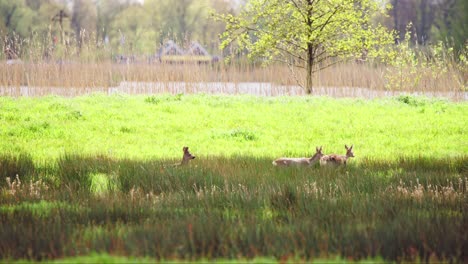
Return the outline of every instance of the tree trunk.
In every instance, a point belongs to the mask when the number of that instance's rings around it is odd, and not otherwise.
[[[308,42],[307,45],[306,64],[306,75],[307,73],[306,82],[306,93],[308,94],[312,94],[313,92],[313,77],[314,53],[314,46],[312,42]],[[312,26],[313,22],[312,20],[313,2],[312,0],[308,0],[307,3],[307,19],[306,21],[309,35],[313,34]]]
[[[425,44],[423,43],[427,42],[427,31],[426,29],[428,28],[427,21],[428,12],[427,7],[427,1],[423,0],[420,3],[420,7],[419,12],[421,12],[420,17],[421,15],[421,19],[419,29],[417,32],[418,36],[417,35],[417,40],[419,44]]]
[[[396,45],[397,44],[398,44],[401,39],[402,41],[404,34],[405,33],[400,30],[399,15],[398,8],[399,8],[398,4],[399,0],[393,0],[392,3],[392,8],[394,24],[393,28],[397,33],[398,31],[399,38],[397,37],[396,36],[394,40]],[[403,32],[403,36],[402,34]]]
[[[314,56],[314,52],[312,43],[308,43],[307,46],[307,62],[306,69],[307,73],[306,82],[306,93],[308,94],[312,94],[313,92],[313,72]]]

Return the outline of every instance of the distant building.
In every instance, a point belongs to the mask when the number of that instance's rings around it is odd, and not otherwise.
[[[192,42],[188,49],[184,50],[177,45],[174,41],[170,40],[165,42],[159,51],[156,56],[157,60],[164,63],[207,63],[216,62],[220,59],[216,56],[212,56],[197,42]]]

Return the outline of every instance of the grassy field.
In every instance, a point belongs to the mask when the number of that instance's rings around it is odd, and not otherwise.
[[[295,97],[264,98],[241,96],[168,95],[162,96],[93,95],[69,99],[51,96],[40,98],[0,98],[0,134],[3,139],[0,143],[0,152],[13,154],[28,153],[35,162],[54,160],[66,154],[100,154],[116,158],[147,159],[162,159],[181,157],[181,147],[187,144],[196,155],[203,158],[213,156],[244,156],[273,158],[284,155],[311,155],[316,146],[323,146],[326,153],[334,152],[345,153],[344,144],[354,144],[357,157],[354,162],[359,163],[366,158],[393,161],[402,156],[440,158],[464,155],[468,152],[467,119],[468,104],[460,103],[406,96],[384,100],[335,99],[312,97]]]
[[[39,260],[88,255],[95,252],[121,256],[169,260],[257,259],[290,260],[338,259],[349,260],[382,259],[392,261],[466,261],[468,242],[468,168],[467,103],[405,96],[375,100],[335,99],[320,97],[287,97],[265,98],[243,96],[171,95],[154,96],[98,95],[73,98],[48,97],[36,98],[0,98],[0,175],[4,180],[0,181],[0,255],[5,259],[26,259]],[[323,146],[324,153],[345,153],[344,144],[354,144],[355,156],[346,168],[276,168],[270,163],[278,156],[312,156],[316,146]],[[167,167],[181,158],[183,146],[189,146],[196,159],[187,167]]]

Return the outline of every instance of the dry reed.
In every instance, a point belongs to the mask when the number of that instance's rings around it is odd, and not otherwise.
[[[110,93],[117,91],[133,94],[144,93],[195,93],[199,92],[210,93],[248,93],[260,95],[303,95],[304,91],[298,87],[287,66],[277,65],[262,67],[246,63],[234,65],[213,64],[205,65],[183,64],[150,64],[146,63],[120,64],[108,62],[91,63],[69,62],[67,63],[18,63],[12,65],[0,64],[0,95],[7,96],[41,96],[51,94],[66,96],[72,96],[98,92]],[[460,83],[463,78],[462,73],[453,70],[442,73],[432,79],[427,69],[419,69],[423,77],[418,85],[407,88],[401,87],[389,87],[385,75],[389,71],[388,67],[357,63],[344,63],[335,65],[316,74],[315,79],[314,94],[338,97],[364,97],[369,98],[406,93],[424,94],[434,96],[443,96],[458,100],[466,100],[466,93]],[[248,84],[247,91],[243,91],[238,84]],[[146,89],[147,86],[162,86],[157,89]],[[302,78],[300,71],[297,77]]]

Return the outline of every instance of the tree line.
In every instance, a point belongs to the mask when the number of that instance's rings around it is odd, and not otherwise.
[[[237,14],[249,1],[198,0],[38,0],[0,0],[0,35],[11,51],[15,49],[15,41],[28,38],[35,34],[47,42],[77,43],[78,45],[89,40],[110,45],[115,49],[130,53],[154,53],[158,46],[166,39],[174,39],[180,43],[195,40],[200,42],[211,51],[217,51],[219,42],[218,36],[225,30],[225,22],[211,19],[210,13]],[[412,31],[411,38],[414,43],[425,44],[440,41],[448,42],[456,48],[464,46],[468,36],[467,25],[468,2],[461,0],[375,0],[381,5],[386,6],[387,12],[374,18],[390,29],[396,30],[395,42],[402,41],[408,28]]]
[[[234,7],[228,1],[218,0],[91,0],[0,0],[0,36],[3,41],[3,45],[17,50],[18,42],[35,36],[47,43],[81,44],[91,42],[108,45],[121,52],[150,54],[155,52],[156,48],[166,39],[173,39],[179,42],[195,40],[205,45],[211,50],[217,49],[219,42],[218,36],[224,29],[223,23],[213,21],[210,17],[210,12],[234,13]]]
[[[433,43],[437,41],[449,42],[453,46],[459,49],[464,45],[468,39],[468,8],[468,1],[460,0],[392,0],[388,2],[393,6],[389,14],[391,19],[388,24],[392,26],[399,34],[399,39],[403,39],[409,25],[411,25],[409,29],[414,33],[411,36],[414,43],[423,44]]]

